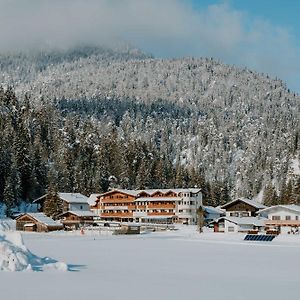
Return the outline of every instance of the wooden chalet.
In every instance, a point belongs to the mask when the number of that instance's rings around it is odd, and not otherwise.
[[[55,221],[51,218],[42,213],[26,213],[21,215],[16,218],[16,230],[22,231],[41,232],[47,232],[61,230],[63,229],[63,225],[60,223]]]
[[[226,211],[226,216],[231,217],[255,217],[257,212],[262,209],[266,208],[266,206],[256,201],[244,198],[239,198],[237,199],[225,204],[225,205],[221,206],[221,209]]]
[[[93,225],[94,221],[94,219],[96,216],[93,212],[89,211],[69,211],[59,215],[59,218],[61,222],[64,226],[66,228],[73,228],[77,229],[80,227],[88,225]]]

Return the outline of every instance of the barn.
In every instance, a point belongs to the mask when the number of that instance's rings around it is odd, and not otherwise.
[[[47,232],[61,230],[63,229],[63,225],[60,223],[47,216],[43,213],[26,213],[21,215],[16,218],[16,230],[22,231],[41,232]]]

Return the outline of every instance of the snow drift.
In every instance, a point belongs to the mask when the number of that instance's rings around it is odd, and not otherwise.
[[[19,232],[11,231],[13,232],[4,231],[0,231],[0,271],[35,271],[56,270],[67,271],[68,267],[65,263],[57,261],[48,257],[41,258],[33,254],[28,250],[24,244],[21,234]]]

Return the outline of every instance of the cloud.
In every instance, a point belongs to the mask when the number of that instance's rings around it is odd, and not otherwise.
[[[117,40],[126,40],[147,52],[161,57],[196,56],[205,56],[218,58],[226,63],[247,66],[261,72],[280,77],[287,82],[292,89],[300,90],[300,64],[298,59],[300,51],[295,44],[294,38],[287,29],[275,26],[266,20],[251,18],[246,12],[235,10],[228,4],[221,4],[211,5],[207,9],[199,10],[192,9],[188,2],[183,0],[0,0],[0,51],[50,47],[61,48],[67,48],[82,43],[109,44]]]

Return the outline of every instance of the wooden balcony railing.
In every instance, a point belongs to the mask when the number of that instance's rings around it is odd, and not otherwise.
[[[146,210],[146,205],[138,205],[136,206],[137,208],[138,209]]]
[[[172,216],[176,214],[173,212],[148,212],[148,214],[147,212],[148,216]]]
[[[106,205],[102,205],[101,204],[100,209],[107,210],[135,210],[136,208],[136,206],[134,205],[129,205],[131,204],[127,205],[128,204],[123,205],[119,205],[105,204]]]
[[[149,203],[148,205],[148,209],[175,209],[175,204],[169,203]]]
[[[117,218],[131,218],[133,217],[133,213],[132,212],[124,213],[119,212],[115,213],[102,213],[101,212],[100,217]]]
[[[266,226],[272,226],[270,225],[277,226],[296,226],[300,227],[300,220],[266,220],[265,223]]]
[[[102,204],[111,203],[119,203],[117,204],[126,203],[130,203],[134,204],[134,199],[122,198],[104,198],[106,199],[101,199],[100,203]]]

